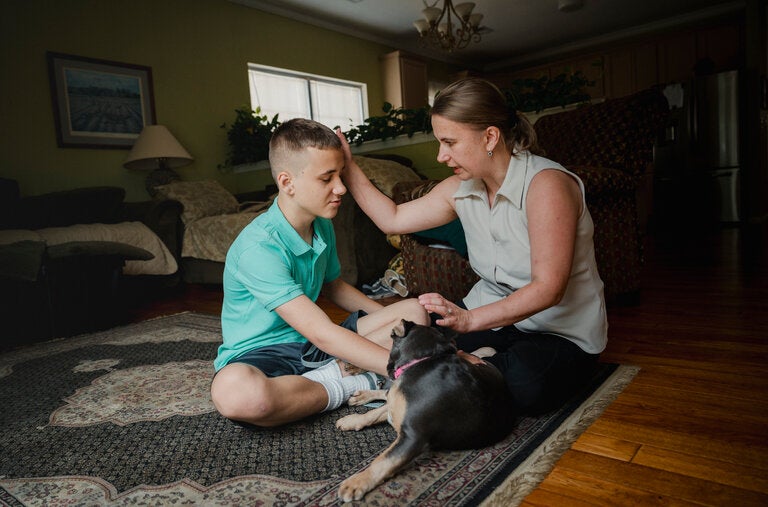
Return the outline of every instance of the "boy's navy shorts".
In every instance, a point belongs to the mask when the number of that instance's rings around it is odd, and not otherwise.
[[[320,350],[309,341],[302,343],[289,343],[270,345],[253,349],[231,360],[228,364],[237,363],[245,363],[257,368],[270,378],[285,375],[299,375],[323,365],[335,359],[335,358]],[[351,313],[340,326],[357,333],[357,322],[359,318],[365,316],[366,312],[361,310]]]

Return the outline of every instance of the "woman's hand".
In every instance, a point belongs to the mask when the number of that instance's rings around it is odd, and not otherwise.
[[[451,302],[438,293],[427,293],[419,296],[417,301],[430,313],[436,313],[444,318],[435,321],[438,325],[452,329],[459,333],[466,333],[471,331],[471,312],[460,307]]]
[[[334,131],[341,142],[345,160],[345,166],[348,166],[352,159],[351,149],[345,136],[341,130],[342,129],[338,128]]]

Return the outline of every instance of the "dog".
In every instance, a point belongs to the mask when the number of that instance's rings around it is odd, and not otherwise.
[[[375,400],[383,400],[387,403],[366,413],[349,415],[337,420],[336,427],[343,431],[358,430],[387,420],[397,432],[397,438],[367,468],[343,481],[340,486],[338,496],[343,501],[361,500],[364,495],[409,464],[416,457],[427,450],[453,450],[482,448],[500,441],[510,433],[516,421],[511,395],[499,371],[488,363],[474,364],[458,355],[454,331],[419,325],[403,320],[392,331],[393,346],[390,353],[387,371],[393,382],[387,391],[358,391],[349,401],[349,405],[362,405]]]

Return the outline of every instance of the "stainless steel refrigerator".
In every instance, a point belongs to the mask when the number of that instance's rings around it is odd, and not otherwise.
[[[738,222],[740,218],[740,127],[739,78],[738,71],[729,71],[715,74],[697,77],[692,83],[688,121],[691,129],[690,136],[692,149],[691,158],[692,172],[708,181],[714,202],[710,204],[716,207],[720,222]]]

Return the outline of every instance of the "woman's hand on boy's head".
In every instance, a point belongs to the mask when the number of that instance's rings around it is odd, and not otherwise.
[[[345,160],[345,165],[348,165],[352,158],[351,149],[345,136],[341,129],[337,128],[335,132],[337,136],[340,140],[342,145],[342,149],[344,154]]]

